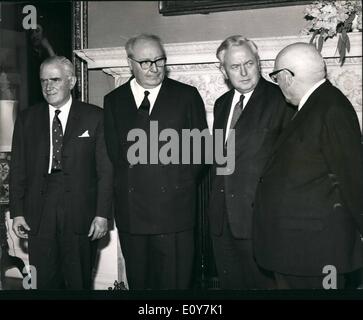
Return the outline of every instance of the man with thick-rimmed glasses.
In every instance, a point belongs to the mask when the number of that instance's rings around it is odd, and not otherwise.
[[[143,34],[128,40],[125,47],[133,77],[125,84],[109,93],[104,99],[105,115],[105,134],[107,148],[115,169],[115,219],[125,260],[127,278],[130,289],[188,289],[191,285],[195,249],[194,240],[194,227],[196,223],[196,204],[197,186],[202,166],[196,165],[152,163],[150,151],[157,155],[165,142],[160,142],[157,147],[148,145],[146,164],[130,164],[127,155],[131,144],[127,139],[129,132],[136,128],[143,129],[150,143],[150,121],[157,121],[159,131],[169,128],[181,133],[182,129],[207,129],[204,104],[196,88],[165,77],[166,54],[158,36]]]

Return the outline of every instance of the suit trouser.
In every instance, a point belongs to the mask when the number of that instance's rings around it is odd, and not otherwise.
[[[95,244],[90,242],[87,235],[74,234],[71,217],[67,216],[67,211],[65,210],[63,173],[48,174],[47,183],[47,190],[39,229],[36,235],[29,234],[29,258],[30,264],[36,267],[37,275],[37,288],[49,290],[58,289],[74,289],[79,290],[91,288],[92,268],[95,255]]]
[[[227,218],[227,214],[225,212],[223,220],[223,230],[221,236],[212,235],[215,260],[221,289],[243,290],[258,289],[276,289],[276,284],[274,278],[273,273],[263,269],[258,266],[254,258],[253,251],[252,239],[237,239],[232,235]]]
[[[121,246],[125,260],[127,278],[130,290],[140,290],[151,289],[155,290],[176,289],[190,289],[193,275],[195,245],[194,242],[194,230],[188,230],[182,232],[165,234],[149,235],[130,234],[119,232]]]

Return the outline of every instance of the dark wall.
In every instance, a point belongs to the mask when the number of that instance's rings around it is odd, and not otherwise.
[[[64,1],[53,3],[45,2],[37,3],[39,2],[31,3],[37,8],[38,22],[43,28],[43,36],[47,39],[55,54],[64,56],[72,61],[72,16],[71,1]],[[39,43],[34,37],[34,31],[28,31],[27,33],[28,49],[28,62],[29,70],[28,74],[29,92],[29,105],[31,105],[42,100],[41,89],[39,79],[39,68],[42,61],[49,56],[49,52],[43,47]]]

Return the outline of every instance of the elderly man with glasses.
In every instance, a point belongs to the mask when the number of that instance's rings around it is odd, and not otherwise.
[[[298,111],[280,136],[273,149],[270,159],[265,167],[257,190],[254,215],[254,246],[257,262],[263,267],[274,272],[275,278],[279,289],[314,289],[343,288],[356,285],[346,282],[352,273],[363,266],[363,249],[361,238],[363,231],[363,165],[360,127],[354,108],[344,94],[326,79],[326,68],[323,58],[313,45],[305,43],[295,43],[284,48],[278,55],[275,62],[275,71],[270,74],[271,78],[278,83],[287,101],[298,107]]]
[[[126,273],[130,289],[186,289],[191,288],[195,249],[194,228],[196,224],[197,188],[203,166],[188,164],[169,164],[161,163],[158,157],[160,149],[165,145],[166,140],[153,145],[151,122],[156,123],[158,132],[164,129],[172,129],[181,134],[183,129],[207,129],[204,105],[201,96],[196,88],[171,79],[165,76],[166,53],[159,38],[154,35],[143,34],[128,40],[125,47],[133,77],[125,84],[109,93],[104,99],[105,115],[105,134],[107,148],[115,169],[115,218],[126,266]],[[128,153],[132,144],[128,140],[128,136],[132,129],[141,129],[147,137],[147,159],[137,164],[128,162]],[[156,163],[151,154],[152,152],[157,158]]]

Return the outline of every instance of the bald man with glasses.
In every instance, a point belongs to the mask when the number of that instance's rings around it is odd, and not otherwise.
[[[363,247],[361,239],[363,232],[363,162],[362,158],[361,133],[357,116],[352,105],[340,90],[333,86],[326,77],[326,68],[323,58],[313,45],[305,43],[296,43],[288,46],[279,53],[276,59],[274,69],[270,76],[280,87],[287,101],[298,107],[297,113],[287,126],[275,144],[270,158],[265,167],[257,190],[254,214],[254,249],[257,263],[267,270],[273,271],[279,289],[312,289],[343,288],[347,287],[347,280],[354,272],[363,266]],[[354,282],[349,285],[354,287]]]
[[[126,266],[127,279],[131,290],[156,289],[187,289],[191,287],[195,248],[194,228],[196,223],[197,195],[197,187],[203,166],[190,164],[164,164],[159,160],[155,163],[148,157],[145,164],[131,164],[127,156],[130,146],[134,143],[127,140],[127,136],[132,129],[142,129],[150,142],[150,122],[157,123],[159,132],[164,129],[174,129],[180,134],[183,129],[207,129],[204,104],[196,88],[171,79],[165,76],[166,54],[159,38],[154,35],[142,34],[128,40],[125,47],[133,77],[125,84],[106,95],[104,102],[105,112],[105,135],[108,152],[115,169],[115,218]],[[159,142],[159,147],[147,146],[147,155],[151,151],[158,155],[165,142]]]

